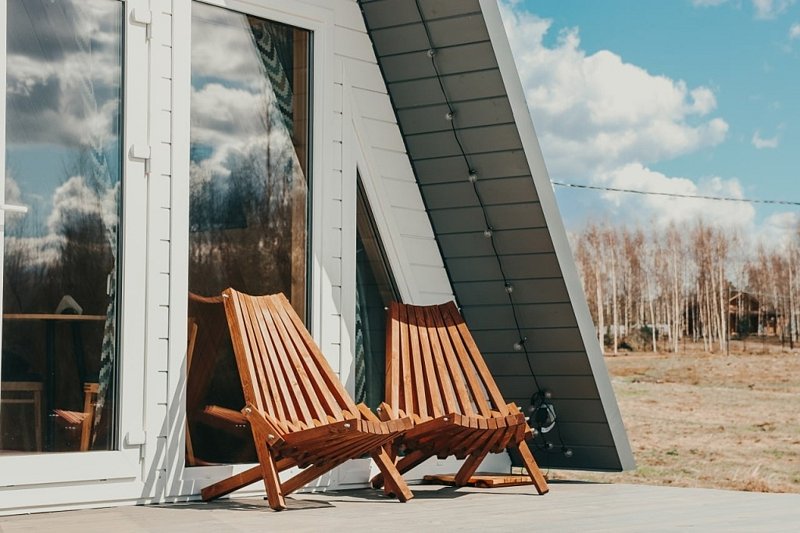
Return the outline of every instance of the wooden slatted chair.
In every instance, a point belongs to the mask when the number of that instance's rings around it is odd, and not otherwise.
[[[71,430],[80,429],[80,437],[79,451],[87,451],[90,449],[99,387],[99,383],[84,383],[84,402],[83,411],[73,411],[61,409],[53,409],[53,415],[58,423]]]
[[[403,435],[389,452],[393,458],[399,446],[407,452],[396,464],[401,475],[434,455],[443,458],[453,455],[460,459],[467,458],[454,479],[457,486],[465,485],[488,453],[500,453],[510,446],[518,449],[539,495],[548,492],[548,486],[525,440],[531,432],[524,415],[515,404],[505,402],[477,346],[455,304],[451,302],[441,305],[419,306],[391,303],[387,325],[386,402],[381,405],[381,418],[388,419],[409,414],[415,422],[415,427]],[[370,481],[376,489],[385,482],[379,473]]]
[[[356,405],[344,389],[284,294],[253,297],[228,288],[223,294],[226,313],[246,403],[244,411],[251,428],[260,464],[256,467],[203,489],[202,496],[205,501],[229,493],[260,479],[264,480],[270,507],[278,511],[285,508],[285,496],[350,459],[371,455],[387,482],[388,491],[403,502],[414,497],[383,447],[413,426],[409,417],[383,422],[363,404]],[[283,483],[277,473],[293,466],[305,469]]]

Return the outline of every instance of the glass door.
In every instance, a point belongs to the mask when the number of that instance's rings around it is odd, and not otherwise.
[[[192,5],[191,95],[188,316],[187,444],[186,465],[254,462],[256,458],[249,427],[239,418],[244,400],[219,294],[229,287],[252,294],[284,293],[301,317],[307,316],[308,242],[310,63],[312,39],[311,31],[196,1]]]
[[[122,132],[122,55],[124,3],[112,0],[7,0],[4,126],[5,133],[4,154],[2,258],[2,350],[0,366],[0,455],[115,450],[117,323],[119,304]]]

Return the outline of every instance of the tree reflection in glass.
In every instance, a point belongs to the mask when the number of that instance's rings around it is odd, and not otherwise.
[[[250,294],[285,293],[301,317],[306,315],[307,191],[309,60],[311,34],[307,31],[228,10],[194,2],[192,26],[192,62],[189,290],[195,296],[217,296],[228,286]],[[187,403],[194,454],[206,461],[239,462],[255,458],[250,438],[242,439],[233,432],[211,430],[202,422],[204,405],[214,404],[238,411],[243,407],[241,388],[228,338],[223,342],[209,332],[219,330],[215,322],[223,319],[221,312],[196,303],[190,303],[190,324],[197,327],[189,377]]]

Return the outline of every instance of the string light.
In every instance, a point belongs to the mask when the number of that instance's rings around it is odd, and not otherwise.
[[[478,173],[472,165],[459,135],[456,125],[456,115],[447,94],[436,59],[436,52],[428,23],[423,15],[419,0],[415,0],[417,10],[430,47],[427,53],[433,67],[439,87],[448,109],[445,117],[448,121],[461,156],[469,169],[468,180],[473,186],[473,190],[481,210],[485,225],[484,236],[488,238],[498,265],[512,312],[516,330],[520,339],[513,347],[515,351],[524,352],[526,362],[538,394],[549,399],[551,395],[549,391],[544,391],[540,385],[532,365],[527,347],[527,337],[523,335],[517,309],[512,296],[514,289],[508,278],[495,241],[492,237],[493,232],[486,206],[478,186]],[[559,425],[555,421],[555,411],[549,402],[553,416],[553,422],[562,450],[567,450],[562,437]],[[554,447],[552,443],[545,440],[543,449],[550,451]]]
[[[513,348],[516,351],[522,351],[527,341],[527,337],[522,337],[518,342],[514,343]]]

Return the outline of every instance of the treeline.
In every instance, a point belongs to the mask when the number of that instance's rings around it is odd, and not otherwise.
[[[615,354],[621,349],[681,351],[685,342],[700,343],[707,352],[727,351],[730,339],[745,339],[749,336],[775,337],[793,346],[799,330],[798,259],[800,255],[800,232],[796,231],[790,244],[769,251],[760,244],[754,250],[737,232],[712,226],[701,221],[682,225],[672,224],[666,228],[616,227],[610,224],[589,223],[580,233],[573,235],[573,248],[600,343]]]

